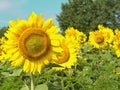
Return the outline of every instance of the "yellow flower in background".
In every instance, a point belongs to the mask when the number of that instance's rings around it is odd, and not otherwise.
[[[87,37],[83,32],[77,31],[79,30],[72,28],[74,27],[71,27],[65,30],[66,37],[72,38],[78,40],[80,42],[85,42],[87,38]]]
[[[72,36],[67,37],[69,36],[65,37],[61,36],[61,42],[60,40],[62,51],[61,49],[62,53],[61,52],[59,53],[60,52],[56,53],[57,54],[53,56],[53,63],[60,65],[62,67],[53,67],[54,70],[62,70],[67,68],[71,68],[73,66],[77,63],[77,57],[79,45],[78,42],[77,43],[75,37],[74,39],[70,37]],[[71,39],[73,40],[70,40]]]
[[[120,41],[120,30],[116,29],[115,32],[114,41]]]
[[[119,56],[120,58],[120,41],[115,41],[113,46],[116,51],[115,52],[118,58]]]
[[[9,28],[6,34],[5,35],[8,39],[6,42],[4,47],[7,52],[7,56],[8,55],[11,62],[12,66],[18,67],[23,65],[23,69],[25,73],[29,72],[34,74],[34,73],[38,72],[40,73],[43,67],[48,64],[50,63],[52,54],[54,53],[54,47],[56,48],[59,47],[59,44],[56,44],[59,40],[55,40],[57,39],[55,38],[60,39],[58,35],[57,36],[59,28],[54,25],[53,23],[53,19],[51,18],[45,21],[44,22],[43,16],[41,13],[40,16],[38,16],[33,12],[29,17],[27,22],[27,20],[23,20],[17,19],[17,21],[16,22],[11,20]],[[57,50],[61,51],[59,50],[62,50],[58,48]],[[54,46],[55,44],[56,46]]]
[[[107,27],[105,27],[102,25],[98,25],[98,29],[103,33],[103,37],[104,36],[107,43],[112,43],[112,42],[114,38],[114,34],[113,30]]]
[[[93,45],[94,47],[99,48],[108,46],[108,44],[112,43],[112,42],[114,38],[114,34],[112,30],[108,28],[106,28],[101,25],[98,26],[99,30],[89,32],[89,44]]]
[[[85,42],[87,38],[87,37],[83,32],[77,31],[79,30],[72,28],[74,27],[71,27],[65,30],[65,38],[67,38],[67,42],[69,40],[75,43],[71,44],[72,45],[78,46],[79,48],[83,45],[80,45]],[[79,45],[76,45],[77,44]]]
[[[115,52],[118,58],[119,56],[120,58],[120,31],[117,29],[116,28],[114,38],[113,47],[116,51]]]
[[[106,44],[105,39],[102,33],[103,32],[97,31],[92,31],[94,32],[89,32],[89,44],[90,44],[97,48],[103,47],[107,46],[107,42]]]

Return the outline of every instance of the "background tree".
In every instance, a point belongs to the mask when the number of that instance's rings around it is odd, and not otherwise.
[[[62,10],[60,14],[58,15],[57,16],[57,20],[61,29],[61,30],[65,31],[66,28],[67,30],[67,28],[72,26],[73,27],[79,30],[85,32],[83,33],[89,34],[87,33],[91,30],[96,30],[99,23],[100,24],[104,24],[102,25],[107,26],[113,29],[120,28],[120,0],[68,0],[68,2],[63,4],[62,4],[61,8]]]

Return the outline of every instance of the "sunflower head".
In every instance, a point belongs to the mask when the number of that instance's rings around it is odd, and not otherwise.
[[[105,40],[104,37],[100,31],[99,33],[95,33],[96,38],[95,36],[95,42],[98,44],[102,44],[104,41]]]
[[[32,59],[30,60],[34,59],[38,59],[43,56],[45,55],[43,54],[46,54],[50,47],[50,40],[48,36],[45,32],[42,31],[37,28],[31,28],[23,32],[19,39],[19,48],[21,52],[21,54],[27,58]]]
[[[100,29],[95,31],[89,32],[89,43],[95,47],[97,48],[104,47],[105,47],[111,44],[113,40],[114,36],[114,35],[113,31],[109,28],[107,27],[103,27],[101,24],[100,26],[99,24],[98,29]]]
[[[98,27],[100,32],[101,31],[103,33],[103,37],[104,36],[107,43],[112,43],[113,39],[114,39],[114,35],[113,30],[107,27],[102,26],[104,25],[99,25]]]
[[[60,42],[61,50],[62,48],[61,52],[57,52],[56,54],[57,55],[52,58],[53,59],[53,63],[55,63],[61,66],[62,67],[53,67],[54,70],[62,70],[66,68],[71,68],[71,66],[74,66],[77,61],[77,56],[76,58],[77,54],[77,51],[80,49],[76,47],[79,47],[78,41],[77,43],[75,38],[73,41],[73,37],[72,39],[69,35],[69,38],[65,36],[66,37],[61,37],[62,40]],[[76,45],[73,45],[74,44]]]
[[[87,37],[83,32],[77,31],[79,30],[72,28],[74,27],[69,27],[71,28],[67,28],[65,31],[65,38],[67,42],[73,42],[71,45],[70,43],[71,47],[75,47],[75,45],[77,50],[79,48],[80,49],[85,41],[86,41]]]
[[[69,28],[65,30],[66,37],[73,38],[79,41],[80,42],[85,42],[87,37],[84,33],[79,31],[78,29],[75,29],[72,27]]]
[[[54,49],[57,48],[59,48],[59,45],[55,46],[54,47],[54,43],[56,43],[56,41],[59,41],[60,38],[58,36],[59,33],[58,32],[59,28],[53,24],[53,19],[51,18],[45,21],[44,22],[43,16],[41,13],[40,16],[37,16],[33,11],[32,13],[29,17],[28,20],[23,20],[17,19],[17,21],[12,21],[11,19],[9,29],[5,35],[7,38],[7,40],[5,44],[5,50],[7,50],[7,52],[6,52],[10,59],[12,66],[18,67],[19,66],[23,65],[23,69],[25,72],[36,73],[34,72],[39,72],[40,73],[43,67],[51,62],[51,58],[54,53]],[[57,37],[57,40],[56,39]]]
[[[90,32],[89,35],[89,44],[93,45],[94,47],[98,48],[106,46],[105,39],[102,33],[103,32],[97,31],[93,32]]]
[[[69,59],[70,56],[68,47],[63,43],[61,43],[62,52],[58,53],[57,52],[56,58],[57,56],[57,60],[55,60],[55,63],[59,64],[66,63]]]

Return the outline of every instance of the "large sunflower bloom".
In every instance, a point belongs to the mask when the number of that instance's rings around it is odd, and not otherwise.
[[[55,54],[57,55],[53,56],[53,63],[55,63],[61,66],[62,67],[53,67],[54,70],[62,70],[68,68],[70,68],[76,64],[77,60],[77,56],[79,48],[79,46],[78,42],[75,41],[78,41],[74,38],[75,39],[71,38],[71,35],[67,35],[66,33],[65,37],[61,36],[61,40],[60,43],[62,50],[61,49],[62,53],[59,53],[59,52]],[[74,34],[74,31],[73,32]]]
[[[43,21],[43,16],[41,13],[40,16],[38,16],[33,12],[29,17],[27,22],[27,20],[23,20],[17,19],[17,21],[10,21],[10,25],[8,30],[6,34],[5,35],[8,39],[6,42],[4,47],[7,52],[8,57],[9,55],[9,59],[11,62],[12,66],[18,67],[23,65],[23,71],[27,73],[28,72],[33,73],[38,72],[40,73],[43,67],[48,64],[50,63],[51,57],[54,52],[53,49],[54,49],[54,45],[57,43],[56,36],[58,40],[59,39],[57,35],[58,33],[59,28],[54,25],[53,23],[53,19],[51,18],[45,21]],[[58,43],[55,47],[56,49],[57,47]]]
[[[112,43],[114,36],[114,34],[112,30],[108,28],[106,28],[101,25],[98,26],[99,30],[89,32],[89,44],[90,44],[97,48],[105,47],[109,45],[111,43]]]

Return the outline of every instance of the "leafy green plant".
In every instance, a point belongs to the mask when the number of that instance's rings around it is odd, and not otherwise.
[[[120,88],[120,76],[118,73],[120,69],[120,58],[117,58],[113,49],[112,48],[108,48],[102,49],[104,48],[98,49],[91,47],[93,46],[88,45],[84,45],[80,50],[78,56],[78,60],[77,64],[70,69],[66,69],[62,71],[55,71],[50,68],[56,65],[49,66],[44,69],[41,74],[35,74],[34,79],[35,84],[36,88],[35,90],[119,90]],[[0,90],[28,90],[30,87],[30,75],[28,74],[24,74],[21,69],[10,67],[10,63],[5,61],[4,63],[4,61],[0,63]]]

